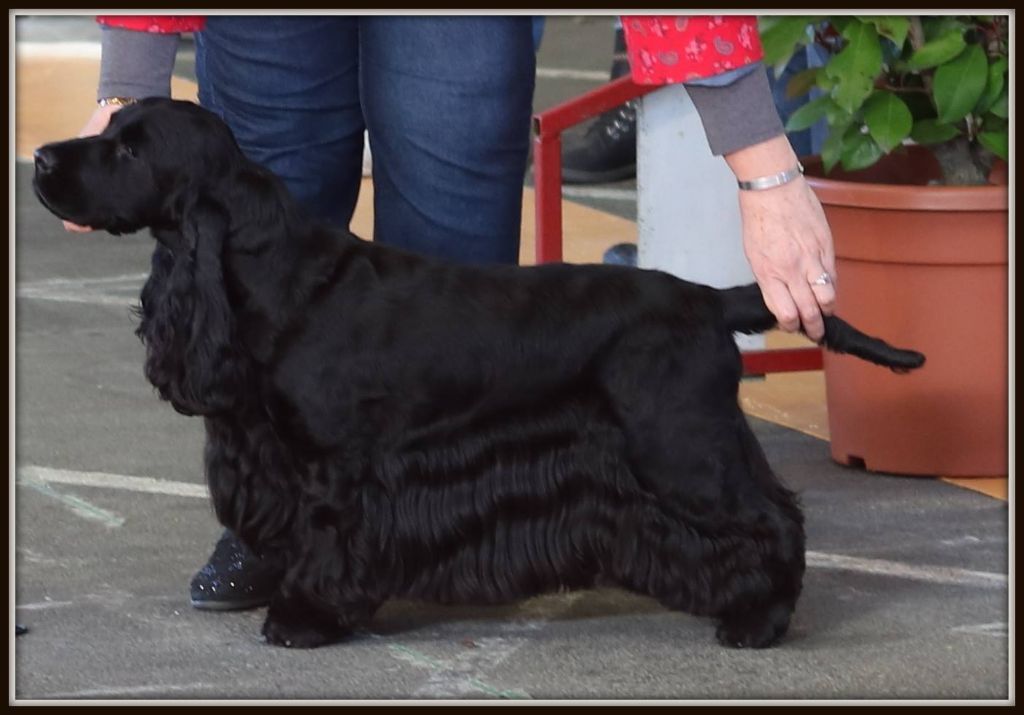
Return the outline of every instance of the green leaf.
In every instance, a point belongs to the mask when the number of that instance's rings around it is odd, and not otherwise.
[[[910,111],[904,102],[893,93],[886,91],[877,91],[864,103],[864,120],[869,130],[871,136],[886,154],[900,144],[910,133],[913,123],[913,118]]]
[[[829,97],[820,97],[803,105],[792,114],[786,124],[785,131],[790,132],[800,131],[810,127],[826,116],[829,109],[835,105]]]
[[[837,81],[830,94],[838,105],[850,112],[855,112],[872,91],[875,79],[882,69],[882,55],[877,33],[872,25],[854,20],[848,24],[843,34],[847,44],[841,52],[829,60],[825,67],[825,75]]]
[[[962,34],[967,29],[967,25],[963,22],[955,17],[949,16],[930,16],[922,18],[922,25],[924,30],[926,43],[936,39],[956,30]]]
[[[788,99],[793,99],[803,95],[814,89],[817,83],[817,78],[820,72],[820,67],[814,67],[802,71],[792,76],[786,85],[785,96]]]
[[[900,95],[904,102],[910,110],[915,120],[928,119],[932,119],[936,117],[935,109],[931,101],[929,96],[922,92],[907,92]]]
[[[826,118],[830,127],[849,127],[854,120],[854,113],[849,112],[833,102],[826,105]]]
[[[935,40],[928,42],[910,56],[906,63],[907,68],[911,70],[923,70],[938,66],[950,61],[959,56],[964,50],[966,46],[962,30],[953,30]]]
[[[998,98],[989,109],[990,113],[995,115],[1004,119],[1008,119],[1008,90],[1005,86],[1003,90]]]
[[[989,132],[1006,130],[1009,124],[1006,118],[999,117],[991,113],[987,113],[982,119],[981,130]]]
[[[942,123],[935,119],[923,119],[914,123],[910,136],[917,144],[927,145],[943,143],[959,135],[960,131],[956,126]]]
[[[829,173],[839,163],[842,153],[846,126],[834,126],[822,144],[821,156],[826,173]]]
[[[809,28],[812,18],[805,16],[791,16],[793,17],[772,18],[770,22],[762,22],[761,40],[765,62],[774,67],[776,78],[780,75],[797,49],[809,43],[811,39]]]
[[[871,23],[875,28],[878,34],[887,38],[893,41],[897,48],[902,48],[910,27],[910,22],[908,18],[901,16],[861,16],[857,18],[864,22]]]
[[[836,83],[830,93],[835,102],[845,110],[851,113],[858,111],[863,102],[870,94],[874,86],[873,79],[858,75],[848,75],[836,78]]]
[[[829,17],[829,22],[835,30],[842,35],[850,24],[855,21],[855,18],[848,16],[838,15],[840,16],[833,16]]]
[[[993,153],[1005,160],[1009,161],[1008,152],[1008,130],[994,132],[980,132],[977,137],[980,144]]]
[[[817,67],[818,72],[816,80],[818,88],[827,93],[831,93],[835,86],[835,80],[830,77],[823,71],[821,67]]]
[[[933,93],[939,120],[949,124],[961,119],[969,113],[977,103],[985,88],[988,75],[988,62],[983,49],[977,45],[971,45],[952,61],[939,67],[935,73],[933,84]]]
[[[865,168],[875,163],[885,153],[870,135],[858,133],[852,140],[846,143],[841,158],[843,168],[848,171],[852,171]]]
[[[988,74],[986,86],[981,98],[973,111],[976,114],[984,114],[995,102],[999,98],[1005,83],[1005,77],[1008,66],[1008,58],[1002,57],[991,63],[988,68]]]

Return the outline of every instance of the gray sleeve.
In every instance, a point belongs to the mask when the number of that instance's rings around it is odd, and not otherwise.
[[[145,32],[102,26],[102,49],[100,78],[96,99],[107,97],[123,97],[142,98],[152,96],[170,97],[171,93],[171,80],[179,38],[177,33],[166,34]]]
[[[762,64],[757,70],[744,74],[725,86],[705,86],[694,84],[685,84],[688,93],[694,103],[706,132],[713,155],[725,155],[783,134],[784,130],[769,87],[767,73]]]

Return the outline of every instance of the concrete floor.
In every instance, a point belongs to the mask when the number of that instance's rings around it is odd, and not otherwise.
[[[31,195],[31,166],[18,164],[15,173],[15,384],[14,591],[17,620],[32,630],[13,642],[14,673],[8,697],[19,700],[60,699],[631,699],[658,700],[1009,699],[1013,694],[1009,672],[1008,511],[1006,503],[936,481],[871,475],[832,464],[824,441],[760,420],[754,427],[779,475],[801,493],[806,512],[810,565],[791,633],[779,648],[755,652],[726,650],[715,644],[711,622],[664,610],[652,601],[613,589],[549,596],[502,608],[449,608],[406,602],[387,604],[365,634],[345,644],[305,653],[271,648],[258,637],[263,611],[209,615],[189,608],[186,584],[220,532],[202,493],[200,421],[179,416],[158,400],[141,374],[142,354],[130,309],[147,268],[152,242],[147,236],[67,235]],[[607,70],[610,20],[556,18],[549,23],[540,66]],[[67,40],[92,30],[88,21],[46,18],[23,30],[34,39]],[[595,84],[541,79],[537,106],[575,95]],[[624,215],[620,200],[602,208]]]

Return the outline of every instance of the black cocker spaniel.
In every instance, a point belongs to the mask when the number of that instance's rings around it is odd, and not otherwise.
[[[102,135],[50,144],[36,151],[34,189],[55,215],[116,234],[150,227],[157,244],[141,299],[139,335],[147,349],[145,375],[178,412],[205,418],[207,478],[217,517],[257,552],[281,562],[287,572],[269,608],[263,633],[274,644],[309,648],[339,640],[368,621],[386,598],[407,597],[450,603],[499,603],[547,592],[609,583],[652,596],[669,608],[718,619],[718,640],[737,647],[769,647],[785,633],[801,589],[805,560],[803,518],[795,496],[776,479],[737,402],[741,363],[732,332],[761,332],[775,325],[755,285],[720,291],[654,271],[608,266],[470,267],[443,263],[374,244],[306,217],[276,177],[243,156],[227,127],[213,114],[187,102],[152,98],[117,112]],[[919,367],[925,358],[864,335],[836,317],[827,317],[824,345],[899,370]]]

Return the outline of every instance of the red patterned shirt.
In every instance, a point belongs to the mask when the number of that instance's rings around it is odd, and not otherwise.
[[[633,79],[637,84],[669,84],[707,78],[744,67],[762,60],[763,53],[754,16],[647,16],[628,15],[621,18],[626,38],[628,55]]]
[[[105,25],[130,30],[164,34],[169,33],[176,33],[193,32],[201,30],[205,24],[205,18],[201,16],[154,16],[120,15],[112,16],[102,15],[97,17],[98,22]]]
[[[664,84],[682,82],[716,76],[760,61],[763,53],[754,16],[685,16],[627,15],[622,17],[633,80],[639,84]],[[206,22],[203,16],[118,16],[98,16],[99,23],[125,29],[158,33],[174,33],[200,31]]]

